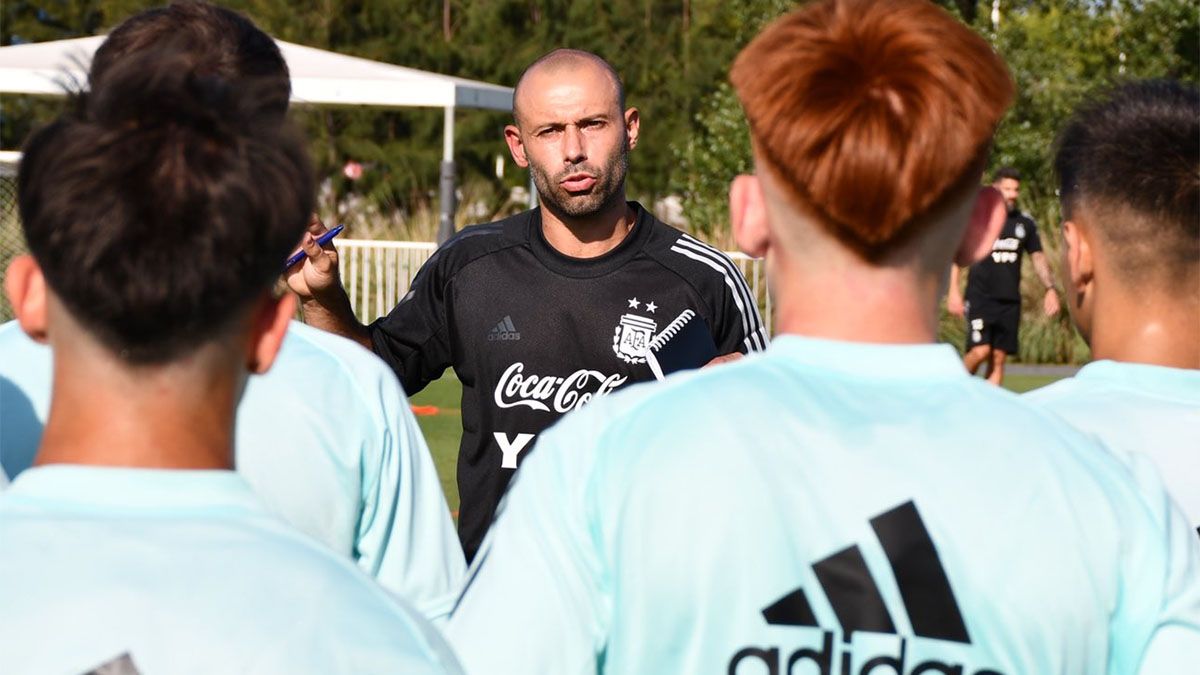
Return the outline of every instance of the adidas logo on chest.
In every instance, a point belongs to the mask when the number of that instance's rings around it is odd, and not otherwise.
[[[487,340],[491,342],[498,341],[519,341],[522,335],[517,330],[511,317],[507,315],[502,319],[488,332]]]

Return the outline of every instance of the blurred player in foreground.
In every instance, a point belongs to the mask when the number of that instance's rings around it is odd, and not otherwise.
[[[167,42],[122,61],[27,143],[18,178],[18,199],[24,232],[32,253],[11,264],[5,287],[26,333],[49,343],[55,354],[52,402],[34,467],[23,472],[0,497],[0,653],[5,673],[78,673],[114,662],[145,673],[300,672],[339,673],[388,672],[439,673],[457,670],[453,657],[425,619],[393,599],[351,564],[271,517],[233,467],[234,412],[248,376],[269,369],[284,337],[295,301],[271,293],[282,260],[301,237],[313,205],[311,170],[302,139],[280,121],[274,80],[233,82],[199,68],[196,53]]]
[[[1200,526],[1200,96],[1196,89],[1165,80],[1129,84],[1080,110],[1062,133],[1056,159],[1065,221],[1063,275],[1072,319],[1092,349],[1094,361],[1073,377],[1027,395],[1079,427],[1098,436],[1113,448],[1144,453],[1157,465],[1171,493],[1183,507],[1194,528]]]
[[[949,263],[968,264],[989,252],[1002,220],[972,216],[992,135],[1014,91],[1005,66],[984,40],[932,3],[919,0],[811,2],[767,27],[739,56],[730,75],[749,118],[758,175],[737,178],[730,193],[734,233],[743,251],[767,258],[782,333],[764,355],[614,395],[568,417],[544,435],[515,481],[483,546],[447,630],[469,673],[798,673],[937,672],[974,674],[1190,672],[1200,660],[1200,543],[1153,479],[1141,485],[1121,462],[1062,422],[965,373],[953,347],[933,344]]]
[[[235,437],[236,467],[268,509],[333,550],[355,561],[359,567],[431,618],[445,618],[465,572],[465,563],[428,449],[397,380],[384,363],[354,343],[292,321],[272,370],[249,379],[239,410]],[[221,75],[231,81],[269,82],[271,105],[281,122],[288,107],[288,69],[275,43],[247,18],[231,10],[206,3],[186,1],[138,13],[115,28],[97,51],[88,76],[99,84],[116,64],[167,41],[193,55],[198,73]],[[32,464],[49,410],[52,364],[50,349],[31,340],[14,321],[0,327],[0,392],[6,403],[0,407],[0,473],[10,480]]]
[[[1016,206],[1020,188],[1020,174],[1011,167],[1001,167],[996,173],[992,184],[1002,195],[1007,207],[1007,219],[989,254],[969,268],[965,301],[959,287],[960,266],[952,265],[946,305],[950,312],[967,320],[964,362],[966,369],[973,374],[985,363],[987,380],[998,386],[1002,384],[1007,355],[1018,353],[1021,312],[1020,285],[1023,253],[1028,254],[1038,277],[1045,288],[1042,307],[1046,316],[1056,315],[1061,308],[1050,268],[1043,251],[1035,220]]]

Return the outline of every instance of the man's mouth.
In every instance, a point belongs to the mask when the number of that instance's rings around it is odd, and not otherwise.
[[[596,178],[590,174],[584,173],[573,173],[560,180],[560,185],[568,192],[574,193],[587,191],[593,187],[596,182]]]

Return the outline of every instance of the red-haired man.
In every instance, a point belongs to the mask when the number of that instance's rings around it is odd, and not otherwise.
[[[782,333],[763,355],[616,395],[568,417],[544,435],[512,487],[451,617],[447,633],[469,671],[484,673],[716,673],[732,675],[930,673],[1005,674],[1171,672],[1200,663],[1200,581],[1195,573],[1200,545],[1154,481],[1139,485],[1119,461],[1054,418],[966,374],[953,347],[935,344],[938,307],[951,261],[966,265],[989,251],[1003,218],[971,217],[992,135],[1013,94],[1007,69],[985,41],[931,3],[920,0],[817,0],[773,23],[740,54],[731,75],[750,122],[758,175],[738,177],[730,195],[735,235],[744,251],[767,259]]]

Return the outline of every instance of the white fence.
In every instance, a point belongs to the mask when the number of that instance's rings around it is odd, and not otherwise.
[[[364,323],[369,323],[391,310],[407,292],[415,275],[436,248],[436,244],[425,242],[337,239],[336,243],[339,253],[339,269],[353,309],[358,319]],[[770,294],[767,292],[763,261],[738,252],[727,253],[745,276],[758,303],[769,334],[772,332],[773,320]]]

